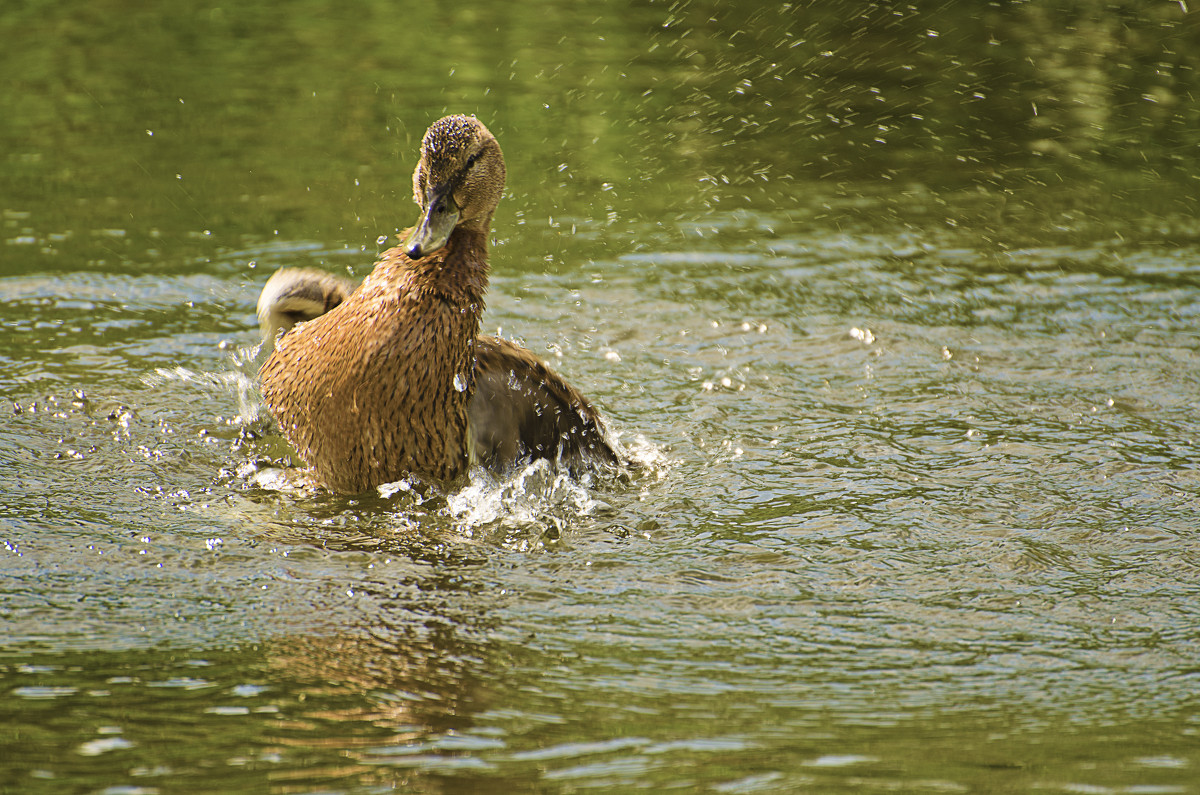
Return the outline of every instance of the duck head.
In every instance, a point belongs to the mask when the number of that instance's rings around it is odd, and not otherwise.
[[[462,227],[486,234],[490,229],[493,214],[503,192],[506,170],[499,144],[487,128],[474,117],[455,115],[440,119],[428,129],[422,141],[420,159],[413,177],[414,199],[421,208],[421,216],[413,233],[405,245],[405,253],[414,261],[444,247],[455,228]]]

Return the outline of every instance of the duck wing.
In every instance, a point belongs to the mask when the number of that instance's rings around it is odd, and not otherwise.
[[[288,331],[300,322],[306,322],[324,314],[345,301],[358,286],[344,278],[315,268],[288,267],[276,271],[265,284],[257,303],[257,312],[263,339],[271,347],[279,333]]]
[[[477,462],[492,470],[503,470],[518,462],[542,458],[563,462],[573,473],[595,464],[618,465],[622,460],[608,440],[601,417],[584,396],[530,351],[510,341],[480,334],[476,340],[475,390],[468,405],[468,414]]]

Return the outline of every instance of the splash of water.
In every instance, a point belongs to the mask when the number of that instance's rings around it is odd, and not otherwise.
[[[157,368],[153,373],[144,375],[141,380],[147,387],[158,387],[168,383],[179,383],[197,387],[210,392],[231,393],[236,397],[238,404],[238,415],[232,420],[236,425],[247,426],[257,423],[265,417],[264,406],[258,390],[256,376],[263,348],[261,344],[234,347],[229,357],[233,369],[219,372],[198,371],[180,366],[172,368]]]

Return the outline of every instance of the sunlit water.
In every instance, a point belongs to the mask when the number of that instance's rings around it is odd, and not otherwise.
[[[253,308],[260,267],[224,277],[5,279],[13,327],[30,338],[29,356],[4,363],[14,407],[4,426],[6,682],[13,785],[54,792],[57,781],[170,789],[216,770],[233,788],[282,781],[339,791],[444,779],[506,786],[702,787],[744,792],[792,787],[969,789],[985,781],[1062,790],[1114,781],[1181,789],[1196,764],[1188,706],[1196,685],[1197,455],[1194,249],[1106,242],[996,251],[966,233],[757,231],[779,220],[743,214],[723,219],[724,241],[598,259],[579,271],[520,283],[496,269],[488,320],[545,354],[604,407],[620,439],[656,459],[647,474],[622,483],[576,483],[537,466],[500,483],[479,474],[458,493],[421,499],[399,486],[362,498],[332,498],[286,480],[287,451],[256,411],[252,382]],[[40,328],[121,326],[104,346],[65,345]],[[187,316],[225,311],[237,332],[187,332]],[[89,365],[58,376],[49,345]],[[358,256],[310,254],[331,267]],[[1069,745],[1072,730],[1088,736],[1088,750]]]
[[[348,33],[323,7],[288,16],[253,4],[169,13],[0,11],[18,91],[3,96],[0,216],[0,792],[695,792],[1193,792],[1198,775],[1200,417],[1200,227],[1196,226],[1188,23],[1177,4],[1061,27],[1037,8],[869,11],[869,21],[829,9],[650,4],[633,9],[552,4],[504,12],[460,3],[448,21],[376,7]],[[413,219],[406,187],[419,130],[443,112],[474,109],[486,117],[509,157],[509,192],[497,216],[485,331],[516,339],[543,356],[600,407],[619,442],[646,466],[633,476],[574,480],[540,464],[499,479],[477,471],[462,490],[419,494],[401,483],[351,498],[313,490],[264,412],[256,386],[256,294],[275,268],[308,264],[362,279],[385,237]],[[408,58],[414,35],[437,30],[456,46],[456,63]]]

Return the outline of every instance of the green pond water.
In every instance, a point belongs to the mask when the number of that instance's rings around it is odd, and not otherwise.
[[[496,4],[72,2],[15,1],[0,8],[0,792],[22,793],[877,792],[1179,793],[1200,791],[1200,15],[1182,2],[1018,2],[953,4],[634,2]],[[389,237],[415,220],[410,177],[422,131],[441,114],[476,113],[504,147],[510,179],[495,222],[486,328],[523,341],[599,405],[622,444],[651,466],[628,483],[573,481],[537,467],[418,503],[405,491],[342,497],[289,488],[280,473],[296,462],[264,413],[253,382],[257,292],[275,268],[306,264],[361,279]]]

